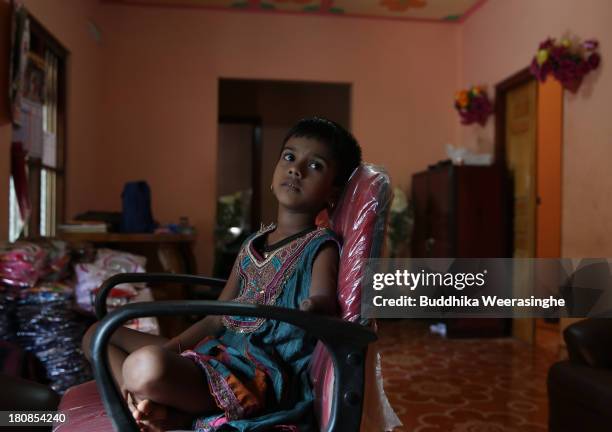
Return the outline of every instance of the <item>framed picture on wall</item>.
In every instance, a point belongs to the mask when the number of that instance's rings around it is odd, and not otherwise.
[[[45,73],[44,60],[43,60],[35,54],[29,53],[24,78],[24,88],[23,97],[28,99],[33,102],[40,103],[44,103],[45,87]]]

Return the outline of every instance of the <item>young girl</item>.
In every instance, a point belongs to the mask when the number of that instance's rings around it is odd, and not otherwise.
[[[231,430],[245,431],[315,429],[310,409],[313,397],[308,379],[307,369],[316,341],[299,328],[280,321],[238,316],[208,316],[171,340],[121,328],[113,335],[109,349],[112,370],[118,385],[122,388],[135,418],[144,432],[191,426],[200,431]],[[262,229],[245,241],[219,300],[272,305],[331,315],[337,313],[336,290],[339,254],[338,244],[331,230],[315,227],[315,217],[325,208],[331,211],[350,175],[361,161],[361,149],[351,134],[334,122],[317,117],[301,120],[287,134],[273,175],[271,190],[278,202],[277,223]],[[84,338],[84,352],[88,353],[93,327]]]

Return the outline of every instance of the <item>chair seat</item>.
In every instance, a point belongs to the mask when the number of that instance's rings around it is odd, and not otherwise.
[[[89,381],[80,385],[70,388],[64,395],[57,411],[65,413],[69,421],[64,424],[54,424],[53,428],[53,432],[110,432],[114,430],[111,422],[105,410],[97,388],[95,381]],[[190,432],[177,430],[172,432]]]
[[[63,424],[54,424],[53,428],[53,432],[78,432],[82,431],[95,432],[105,432],[112,431],[113,427],[109,418],[103,406],[95,381],[89,381],[77,386],[71,387],[63,396],[58,411],[66,414],[68,421]]]

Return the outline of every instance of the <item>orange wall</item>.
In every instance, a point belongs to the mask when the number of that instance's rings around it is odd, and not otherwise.
[[[612,87],[612,71],[607,64],[612,58],[612,26],[612,6],[609,0],[591,0],[584,2],[569,0],[489,0],[462,25],[460,32],[460,67],[458,75],[462,85],[485,83],[492,89],[495,84],[528,65],[540,42],[548,36],[560,37],[568,30],[582,38],[596,37],[601,43],[600,50],[603,60],[599,69],[589,75],[576,96],[565,91],[563,111],[562,188],[562,232],[561,255],[567,257],[612,256],[612,202],[609,198],[612,188],[610,165],[612,158],[612,125],[608,108]],[[460,128],[456,139],[466,147],[475,147],[478,139],[489,151],[493,146],[493,121],[489,120],[487,128]]]
[[[196,252],[200,272],[207,273],[211,270],[212,240],[216,190],[217,94],[219,78],[265,79],[352,83],[351,125],[363,147],[366,160],[387,166],[396,185],[407,187],[412,173],[444,157],[444,144],[454,137],[454,115],[450,102],[456,83],[457,55],[455,42],[458,29],[456,25],[299,16],[284,16],[106,5],[101,8],[101,23],[104,34],[104,86],[101,115],[104,121],[99,165],[112,168],[107,175],[97,175],[92,186],[101,208],[119,208],[118,196],[125,181],[146,178],[152,186],[154,216],[163,223],[187,214],[200,232]]]
[[[102,151],[100,137],[100,130],[102,123],[100,119],[100,93],[102,76],[101,49],[88,32],[87,21],[97,14],[98,0],[23,0],[22,2],[30,12],[70,52],[67,67],[67,120],[67,169],[66,210],[69,217],[86,209],[99,208],[95,188],[100,187],[97,178],[99,172],[98,153]],[[10,173],[9,163],[11,130],[9,125],[0,125],[0,239],[6,239],[8,235],[8,193]],[[5,57],[0,67],[5,68]]]

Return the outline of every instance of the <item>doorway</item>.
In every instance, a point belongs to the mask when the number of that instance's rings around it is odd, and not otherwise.
[[[505,80],[496,87],[496,159],[504,162],[511,179],[511,195],[512,223],[509,227],[513,258],[548,258],[561,257],[561,188],[563,109],[563,90],[557,80],[549,79],[543,83],[537,82],[526,68]],[[560,331],[558,322],[539,319],[514,319],[513,324],[513,337],[550,349],[554,349],[560,345]],[[534,275],[515,274],[515,286],[521,286],[521,279]]]
[[[346,83],[229,79],[222,78],[218,84],[218,109],[219,115],[218,132],[217,175],[217,214],[215,230],[215,261],[213,273],[216,277],[226,278],[229,274],[242,242],[263,224],[268,225],[276,220],[276,202],[270,190],[273,171],[279,156],[283,140],[288,130],[302,117],[320,116],[333,120],[350,130],[351,85]]]

